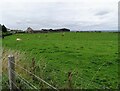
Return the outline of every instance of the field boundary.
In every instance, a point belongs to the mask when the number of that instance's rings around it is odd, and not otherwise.
[[[30,75],[31,75],[39,81],[42,82],[48,86],[52,89],[56,90],[57,91],[58,91],[58,89],[47,82],[41,78],[29,71],[20,65],[16,64],[15,61],[14,56],[13,55],[9,55],[8,58],[8,71],[9,75],[8,76],[9,82],[8,86],[11,91],[14,89],[16,89],[20,90],[16,83],[15,79],[16,75],[19,79],[20,80],[22,80],[26,85],[32,89],[41,89],[36,87],[34,85],[28,81],[18,73],[15,71],[15,65],[25,71]]]

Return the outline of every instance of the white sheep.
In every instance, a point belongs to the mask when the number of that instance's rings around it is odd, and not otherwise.
[[[19,38],[17,38],[16,41],[21,41],[21,39]]]

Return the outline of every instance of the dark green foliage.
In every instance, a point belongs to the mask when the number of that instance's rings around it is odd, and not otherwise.
[[[2,32],[7,32],[7,28],[3,25],[2,26]]]
[[[6,26],[5,25],[1,25],[0,23],[0,29],[1,33],[0,31],[0,37],[5,38],[3,37],[11,35],[13,34],[8,31],[7,30]]]

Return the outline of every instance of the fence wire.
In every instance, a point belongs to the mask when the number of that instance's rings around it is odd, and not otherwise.
[[[4,82],[7,86],[10,90],[10,87],[8,82],[4,81]],[[9,79],[8,76],[4,75],[5,78]]]
[[[10,88],[9,84],[5,81],[6,86],[7,84],[8,89],[10,89]]]
[[[37,87],[36,87],[26,80],[21,76],[17,73],[11,69],[12,73],[16,75],[17,75],[17,77],[21,80],[28,86],[32,89],[35,88],[33,89],[37,89]],[[34,88],[31,88],[32,87]]]
[[[95,74],[95,76],[94,74],[90,82],[90,83],[87,84],[87,88],[91,83],[94,83],[92,82],[100,70],[106,63],[105,61],[98,69]],[[102,86],[102,85],[101,84],[101,86]]]
[[[11,61],[10,60],[11,63],[25,71],[36,78],[40,81],[41,81],[53,89],[58,91],[58,89],[47,82],[41,78],[31,72],[25,68],[20,65],[17,64]],[[13,70],[11,69],[13,74],[17,75],[20,80],[21,80],[28,86],[32,89],[35,88],[33,89],[37,89],[37,87],[36,87],[24,78],[19,74]],[[93,76],[91,80],[86,86],[86,89],[92,82],[93,84],[93,81],[96,76],[100,70],[103,66],[104,65],[107,63],[105,61],[98,69]],[[15,87],[19,89],[16,84],[12,81],[13,84],[17,86]],[[81,80],[84,78],[80,78]],[[82,90],[82,85],[81,88]],[[102,86],[101,84],[100,86]],[[9,86],[9,85],[8,84],[8,86]]]
[[[19,67],[30,74],[31,75],[38,79],[40,81],[41,81],[53,89],[58,91],[58,89],[47,82],[34,74],[23,67],[13,62],[10,62]]]
[[[16,83],[14,83],[11,79],[11,81],[16,88],[19,89],[19,87],[18,87]],[[10,89],[11,89],[11,88],[10,87]],[[21,90],[19,90],[19,91],[20,91]]]

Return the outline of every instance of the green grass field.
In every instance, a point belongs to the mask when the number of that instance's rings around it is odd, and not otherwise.
[[[30,69],[32,58],[34,58],[36,63],[36,65],[35,63],[36,68],[34,73],[49,83],[58,88],[68,88],[68,72],[72,72],[72,78],[71,82],[72,84],[72,88],[85,89],[96,89],[94,88],[102,89],[109,88],[116,89],[118,84],[118,34],[116,33],[106,33],[108,32],[100,33],[89,33],[85,32],[81,33],[69,32],[71,33],[51,33],[31,34],[17,34],[10,36],[5,37],[3,40],[3,46],[4,50],[5,50],[19,51],[24,57],[20,57],[18,61],[22,64],[22,66],[28,68],[26,69]],[[20,38],[23,40],[19,41],[16,41],[16,38]],[[38,85],[36,80],[36,82],[31,81],[37,86]],[[24,71],[21,75],[25,76]]]

